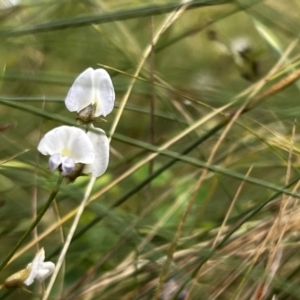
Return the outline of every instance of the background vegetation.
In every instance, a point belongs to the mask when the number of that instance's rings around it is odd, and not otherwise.
[[[65,109],[64,99],[75,77],[88,67],[104,67],[111,75],[116,93],[116,107],[105,123],[96,124],[112,137],[109,170],[97,180],[66,256],[65,262],[55,282],[49,299],[257,299],[300,299],[299,278],[299,168],[299,140],[297,120],[299,113],[299,22],[300,1],[250,0],[139,1],[135,0],[64,0],[14,1],[2,0],[0,15],[0,68],[1,72],[0,115],[0,216],[1,260],[5,259],[27,229],[55,186],[58,174],[49,172],[46,158],[39,155],[36,148],[41,136],[50,129],[61,124],[74,124],[74,115]],[[55,202],[9,264],[1,273],[1,280],[24,267],[31,261],[38,246],[45,248],[47,259],[56,262],[88,184],[89,177],[83,177],[60,189]],[[30,294],[20,290],[1,290],[0,299],[41,299],[45,287],[35,283]]]

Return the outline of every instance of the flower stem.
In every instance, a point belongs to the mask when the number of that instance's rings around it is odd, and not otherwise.
[[[36,218],[31,225],[18,242],[13,249],[2,263],[0,266],[0,271],[2,271],[9,262],[13,256],[23,243],[40,221],[48,209],[52,202],[55,198],[58,192],[60,187],[63,180],[63,176],[60,175],[57,182],[55,187],[49,196],[48,200],[44,206],[38,214]]]
[[[84,197],[79,207],[68,235],[63,248],[57,261],[55,269],[51,277],[50,281],[46,290],[43,296],[42,300],[47,300],[49,296],[57,276],[59,272],[60,268],[63,263],[65,259],[66,254],[68,250],[77,227],[80,219],[88,201],[94,185],[96,180],[96,177],[92,176],[86,189]]]

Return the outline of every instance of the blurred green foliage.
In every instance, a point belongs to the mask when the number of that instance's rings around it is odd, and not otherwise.
[[[279,192],[265,208],[254,210],[276,193],[266,186],[244,183],[218,241],[233,229],[225,243],[213,249],[214,241],[242,181],[226,175],[207,171],[201,185],[196,184],[204,170],[182,161],[170,164],[172,158],[159,154],[149,162],[142,164],[151,152],[139,142],[161,146],[218,108],[232,102],[231,107],[212,117],[167,148],[178,154],[202,137],[202,142],[183,154],[206,163],[226,126],[213,130],[231,113],[235,112],[245,103],[246,95],[233,102],[235,97],[248,88],[253,90],[258,82],[262,82],[261,91],[271,87],[297,69],[299,62],[299,1],[195,0],[184,6],[184,2],[160,0],[153,1],[49,0],[38,1],[20,0],[18,4],[9,6],[14,1],[2,0],[0,8],[0,68],[1,72],[0,99],[0,236],[2,244],[0,256],[4,259],[33,221],[34,199],[37,192],[37,211],[42,207],[55,184],[58,174],[49,172],[46,158],[39,155],[36,148],[41,136],[53,127],[61,125],[63,120],[56,120],[51,113],[72,123],[76,116],[66,110],[63,100],[76,76],[88,67],[103,67],[110,73],[116,92],[116,106],[105,122],[96,124],[112,136],[109,170],[95,182],[91,196],[92,201],[85,210],[66,258],[65,267],[57,277],[50,299],[152,299],[170,248],[183,219],[182,229],[167,277],[174,278],[176,289],[189,290],[203,259],[203,273],[192,293],[191,299],[251,299],[257,286],[263,283],[268,258],[273,249],[272,242],[267,244],[255,264],[253,260],[278,214],[281,196]],[[299,137],[297,133],[292,138],[292,130],[299,113],[299,87],[297,83],[276,93],[239,117],[227,133],[210,163],[245,176],[251,167],[250,176],[281,188],[299,177]],[[278,295],[278,299],[299,299],[299,259],[298,250],[299,238],[296,217],[299,212],[298,202],[294,199],[283,213],[291,219],[279,244],[284,248],[279,269],[265,299]],[[89,178],[83,177],[61,189],[56,199],[59,213],[50,208],[38,226],[38,236],[81,203]],[[177,12],[177,17],[168,24],[142,66],[114,133],[112,126],[146,49],[168,17]],[[55,262],[64,243],[57,228],[38,243]],[[37,249],[33,246],[1,272],[1,280],[28,264]],[[1,292],[0,299],[41,299],[42,290],[36,282],[32,294],[21,291]],[[281,58],[283,62],[273,76],[263,79]],[[72,218],[61,225],[64,238],[68,233]],[[119,179],[127,171],[140,162],[141,167]],[[159,299],[166,299],[166,289],[171,289],[164,284]],[[21,105],[22,110],[9,106],[4,100]],[[196,199],[184,220],[184,215],[192,199]],[[89,269],[91,275],[85,280],[81,279]],[[249,220],[242,219],[250,212],[254,212]],[[294,154],[289,158],[291,143]],[[38,114],[24,108],[34,108]],[[148,179],[158,171],[158,176]],[[290,162],[291,172],[286,171]]]

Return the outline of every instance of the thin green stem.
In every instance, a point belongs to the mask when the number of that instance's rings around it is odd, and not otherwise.
[[[172,3],[164,5],[153,5],[141,8],[124,10],[124,9],[110,13],[103,14],[99,15],[79,17],[65,20],[61,20],[37,25],[23,29],[13,30],[14,29],[2,30],[0,32],[0,36],[19,36],[38,33],[41,32],[45,32],[75,28],[89,26],[92,24],[101,24],[132,19],[152,16],[157,15],[167,14],[174,11],[178,10],[186,4],[184,3]],[[212,6],[226,4],[233,2],[230,0],[194,0],[189,3],[187,10],[190,10],[202,7]]]
[[[60,187],[63,180],[63,176],[60,175],[55,187],[49,196],[48,200],[44,206],[38,214],[36,218],[31,225],[18,242],[13,249],[2,263],[0,266],[0,271],[2,271],[6,266],[9,262],[13,256],[23,243],[31,233],[40,221],[48,209],[52,202],[55,198],[58,192]]]

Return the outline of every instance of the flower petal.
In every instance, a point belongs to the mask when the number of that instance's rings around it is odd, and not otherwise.
[[[88,136],[83,130],[76,127],[66,126],[62,126],[55,128],[44,135],[38,146],[38,150],[45,155],[52,155],[58,153],[62,156],[67,156],[73,159],[77,163],[82,163],[87,164],[93,162],[95,158],[94,149],[92,144]]]
[[[30,268],[30,273],[26,280],[24,282],[27,286],[31,285],[36,277],[36,276],[38,273],[40,266],[44,261],[45,257],[45,252],[43,248],[41,248],[36,254],[32,262],[26,267],[29,268]]]
[[[75,111],[79,112],[81,110],[91,104],[93,100],[94,89],[93,78],[94,71],[92,68],[88,68],[77,77],[74,82],[68,93],[68,94],[65,100],[65,104],[68,110],[72,112]]]
[[[75,163],[73,159],[69,157],[64,157],[62,163],[62,175],[65,176],[69,175],[74,169],[75,167]]]
[[[51,155],[49,159],[49,167],[52,172],[54,172],[62,162],[62,158],[61,154],[57,153],[56,153],[52,155]]]
[[[114,108],[115,94],[113,85],[110,76],[106,70],[102,69],[98,69],[94,71],[94,72],[95,96],[97,105],[96,108],[95,116],[97,117],[101,115],[105,116],[110,113],[113,109]]]
[[[40,267],[37,274],[36,275],[35,279],[36,279],[40,282],[42,282],[50,276],[53,272],[55,268],[55,264],[54,263],[49,261],[50,262],[43,262]]]
[[[65,140],[69,134],[67,130],[63,128],[68,126],[60,126],[46,133],[39,143],[38,148],[37,146],[38,151],[42,153],[44,155],[51,155],[59,153],[61,153],[61,150],[64,148],[65,144]]]
[[[104,131],[103,130],[98,128],[97,131],[98,133],[93,132],[89,131],[87,134],[91,141],[94,147],[95,153],[95,159],[93,163],[92,164],[88,164],[84,167],[83,172],[85,174],[90,174],[90,172],[93,176],[98,177],[103,174],[106,170],[108,165],[109,157],[109,142],[107,137]]]

